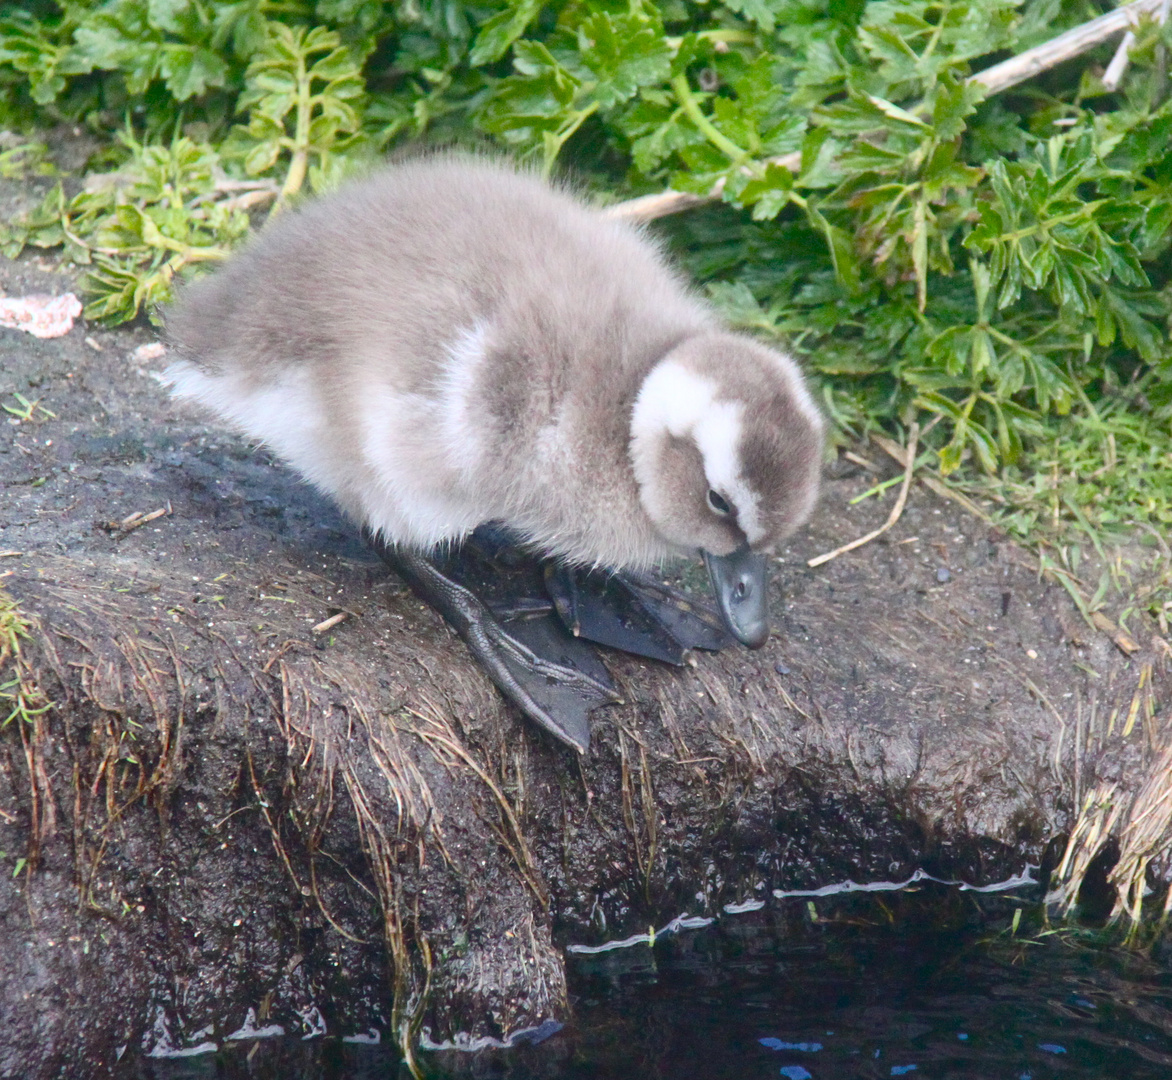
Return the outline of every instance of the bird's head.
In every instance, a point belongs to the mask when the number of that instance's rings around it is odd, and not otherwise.
[[[700,551],[705,558],[722,614],[732,634],[751,648],[764,644],[769,632],[766,601],[765,556],[808,518],[816,500],[822,454],[823,421],[794,362],[787,356],[739,334],[713,332],[690,337],[667,353],[645,377],[632,412],[630,452],[642,504],[659,534],[674,548]]]

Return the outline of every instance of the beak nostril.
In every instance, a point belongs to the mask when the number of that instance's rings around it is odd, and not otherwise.
[[[752,552],[746,544],[727,556],[714,556],[705,551],[704,556],[723,620],[730,633],[749,648],[760,648],[769,636],[766,581],[767,563],[763,555]]]

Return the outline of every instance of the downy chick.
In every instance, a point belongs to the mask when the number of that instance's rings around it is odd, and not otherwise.
[[[817,494],[823,422],[792,359],[745,336],[729,332],[680,279],[647,236],[532,175],[483,158],[445,155],[394,165],[275,219],[220,271],[184,289],[165,321],[176,360],[168,372],[178,396],[198,401],[285,460],[382,541],[419,554],[462,537],[484,521],[502,522],[542,555],[613,569],[648,567],[671,555],[704,552],[729,630],[748,645],[759,646],[767,635],[763,554],[808,518]]]

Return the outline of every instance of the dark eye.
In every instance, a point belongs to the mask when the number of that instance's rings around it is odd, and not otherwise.
[[[731,506],[727,501],[720,493],[713,489],[709,489],[707,496],[707,501],[710,508],[713,512],[720,516],[728,516],[731,512]]]

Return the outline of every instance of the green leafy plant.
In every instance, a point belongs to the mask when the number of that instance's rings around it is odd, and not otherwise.
[[[46,181],[41,202],[4,228],[4,250],[12,256],[26,244],[57,248],[87,268],[88,316],[116,323],[168,299],[174,278],[226,254],[262,212],[328,185],[374,153],[411,140],[494,142],[549,172],[563,168],[610,197],[674,190],[709,204],[663,224],[664,231],[732,322],[781,339],[802,357],[842,438],[919,419],[935,469],[1013,500],[1018,522],[1041,522],[1027,476],[1054,459],[1086,497],[1085,460],[1114,437],[1118,461],[1149,442],[1159,461],[1172,440],[1172,111],[1167,74],[1172,27],[1141,20],[1122,82],[1108,88],[1099,77],[1115,43],[1009,90],[988,77],[991,66],[1097,14],[1089,0],[580,0],[538,5],[534,0],[422,0],[386,5],[369,0],[42,0],[0,18],[0,104],[9,125],[27,132],[65,120],[86,126],[104,144],[87,175]],[[1087,522],[1157,521],[1168,502],[1163,470],[1130,478],[1082,513]],[[32,175],[36,152],[14,152],[10,169]],[[1058,520],[1082,528],[1072,508]]]
[[[331,152],[343,152],[359,144],[360,109],[365,90],[358,62],[342,44],[338,34],[316,26],[309,30],[272,23],[264,45],[254,56],[246,72],[247,88],[237,101],[237,110],[250,112],[249,122],[242,134],[245,171],[252,177],[272,171],[286,152],[289,162],[279,198],[285,199],[301,190],[314,156],[319,170],[326,169]]]
[[[609,113],[633,98],[642,87],[662,84],[670,75],[671,48],[664,37],[662,22],[653,8],[633,5],[626,14],[612,14],[604,10],[589,12],[576,25],[563,27],[545,41],[525,40],[513,43],[515,73],[497,82],[476,117],[482,129],[521,149],[540,144],[547,173],[565,145],[587,119],[599,112]],[[479,43],[473,55],[486,60],[496,53],[500,35],[491,49]],[[519,24],[509,23],[510,32]]]
[[[35,210],[5,227],[2,236],[5,252],[11,255],[27,244],[43,247],[63,245],[74,262],[89,268],[85,281],[92,297],[85,316],[114,323],[133,317],[143,307],[170,298],[173,275],[187,267],[224,258],[233,243],[243,238],[248,228],[248,216],[238,202],[240,184],[224,183],[219,153],[181,135],[170,143],[141,144],[127,131],[118,140],[130,157],[118,171],[90,175],[84,188],[72,198],[67,198],[62,182],[55,183]]]

